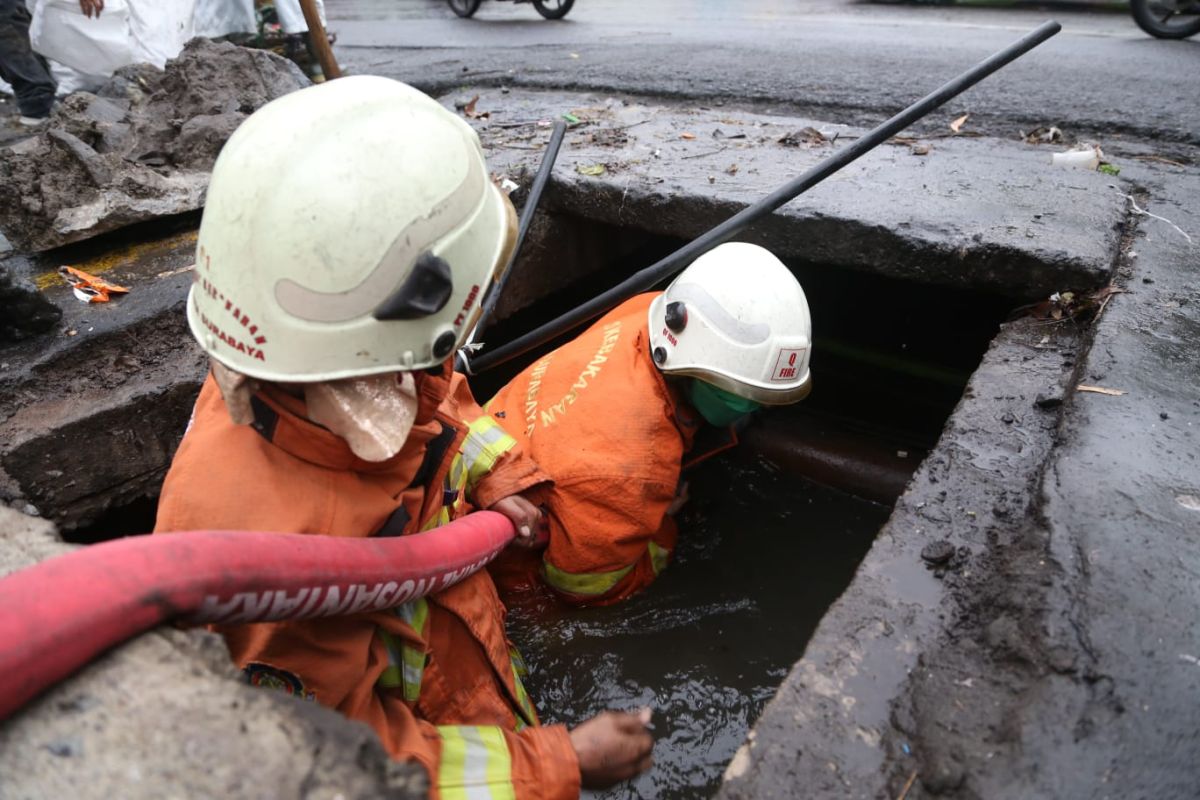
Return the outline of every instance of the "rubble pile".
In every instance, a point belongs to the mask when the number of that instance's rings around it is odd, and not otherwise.
[[[211,167],[222,145],[245,117],[269,101],[310,83],[293,63],[267,52],[196,38],[163,71],[146,64],[122,68],[97,94],[81,92],[70,95],[54,113],[47,128],[36,136],[0,153],[0,181],[7,189],[0,197],[0,228],[18,250],[43,251],[150,219],[195,210],[202,206]]]

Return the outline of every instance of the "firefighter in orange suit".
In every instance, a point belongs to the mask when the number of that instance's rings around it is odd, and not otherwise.
[[[537,557],[510,548],[491,568],[502,591],[518,591],[539,578],[568,601],[581,604],[612,604],[644,588],[665,568],[675,547],[677,531],[673,515],[687,498],[681,469],[737,442],[732,423],[763,405],[784,405],[802,400],[810,390],[811,319],[804,292],[790,271],[766,249],[746,243],[728,243],[713,249],[693,262],[664,292],[639,295],[623,303],[574,340],[535,362],[510,382],[485,407],[516,438],[555,481],[545,506],[549,530],[548,547]],[[700,431],[720,435],[698,445]]]
[[[496,509],[527,531],[536,525],[547,478],[504,430],[478,407],[447,361],[477,318],[480,301],[511,251],[516,225],[511,203],[490,182],[478,139],[466,124],[411,87],[381,78],[351,77],[292,93],[253,113],[228,142],[215,165],[199,236],[195,282],[186,305],[191,331],[210,357],[211,371],[163,488],[156,533],[202,528],[251,529],[353,537],[404,535],[445,523],[471,506]],[[504,610],[487,573],[479,573],[443,592],[387,611],[341,618],[225,627],[221,631],[247,680],[326,705],[373,727],[393,756],[419,761],[429,773],[435,798],[574,798],[583,786],[604,786],[648,768],[652,742],[646,730],[647,714],[607,712],[569,731],[561,725],[542,726],[522,685],[520,659],[504,635]]]

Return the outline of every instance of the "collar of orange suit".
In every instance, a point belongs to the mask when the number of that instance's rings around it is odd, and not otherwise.
[[[451,369],[444,364],[439,373],[419,372],[414,375],[419,402],[415,423],[404,446],[398,454],[383,462],[370,462],[356,457],[345,440],[323,427],[307,419],[304,399],[290,395],[277,386],[264,383],[255,394],[251,404],[255,414],[254,428],[275,446],[302,460],[328,468],[360,472],[384,472],[394,469],[399,461],[411,458],[414,446],[422,446],[442,432],[443,427],[436,419],[436,411],[449,392]]]

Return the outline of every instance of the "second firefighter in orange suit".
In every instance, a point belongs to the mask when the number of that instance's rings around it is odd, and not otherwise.
[[[556,483],[545,504],[550,537],[544,552],[532,556],[510,548],[491,568],[502,591],[516,591],[540,579],[571,603],[610,605],[648,586],[669,562],[678,534],[673,514],[686,498],[682,467],[737,443],[730,424],[761,406],[794,403],[808,394],[811,323],[805,294],[791,272],[765,248],[734,242],[711,250],[687,268],[665,292],[637,295],[607,314],[574,340],[532,363],[484,406],[517,439]],[[697,433],[706,426],[722,433],[697,447]]]

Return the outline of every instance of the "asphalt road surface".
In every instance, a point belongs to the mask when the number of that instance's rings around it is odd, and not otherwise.
[[[970,112],[978,131],[1006,135],[1044,123],[1099,139],[1153,140],[1168,152],[1200,143],[1197,80],[1200,75],[1200,40],[1156,41],[1142,33],[1127,14],[1073,5],[1052,8],[987,8],[861,4],[834,0],[766,0],[746,4],[713,0],[580,0],[564,21],[544,22],[531,5],[487,0],[473,20],[458,19],[440,0],[328,0],[329,25],[338,35],[338,55],[354,70],[404,79],[430,91],[448,91],[467,82],[590,89],[666,97],[719,98],[781,108],[843,122],[869,122],[884,117],[1050,18],[1063,22],[1064,32],[950,104],[950,112]]]

